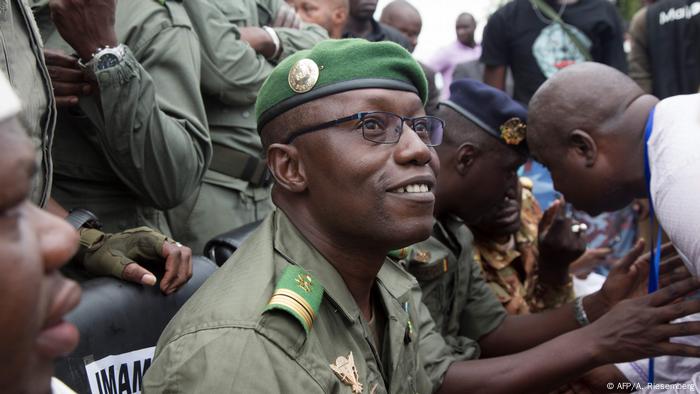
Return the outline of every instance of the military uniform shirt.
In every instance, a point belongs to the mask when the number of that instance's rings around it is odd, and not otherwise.
[[[0,58],[0,70],[6,75],[23,103],[21,117],[34,146],[39,170],[33,179],[30,200],[41,207],[46,206],[51,188],[52,172],[51,147],[56,118],[56,113],[52,91],[52,86],[44,60],[43,51],[43,43],[29,6],[22,0],[0,0],[0,41],[1,45]]]
[[[422,290],[423,300],[430,312],[438,329],[452,346],[458,349],[474,346],[474,340],[478,340],[498,327],[506,317],[506,312],[485,283],[478,265],[473,260],[472,245],[473,237],[467,227],[456,218],[450,217],[442,221],[435,221],[432,236],[427,240],[410,246],[401,262],[418,281]],[[473,359],[479,356],[478,352],[473,354]]]
[[[59,114],[53,150],[55,170],[53,197],[66,208],[87,208],[97,214],[108,233],[144,225],[169,233],[162,210],[174,207],[194,192],[199,185],[210,160],[211,150],[204,108],[199,89],[200,65],[199,44],[181,3],[172,1],[161,3],[154,0],[121,0],[117,2],[115,27],[118,41],[128,47],[126,56],[119,65],[97,72],[98,94],[81,98],[79,107],[61,109]],[[35,0],[39,25],[47,47],[74,53],[73,49],[62,39],[50,20],[47,0]]]
[[[302,236],[282,211],[273,212],[238,250],[188,301],[169,324],[159,340],[153,363],[145,377],[143,393],[352,393],[352,386],[341,381],[331,368],[340,356],[347,357],[352,353],[363,393],[430,393],[438,388],[449,365],[456,360],[471,358],[475,348],[456,355],[437,331],[428,311],[420,300],[420,291],[414,278],[388,259],[377,276],[375,291],[379,296],[376,308],[384,313],[386,321],[381,355],[373,345],[372,335],[345,283],[333,266]],[[264,312],[282,272],[289,266],[301,266],[325,291],[308,334],[291,314],[277,310]]]

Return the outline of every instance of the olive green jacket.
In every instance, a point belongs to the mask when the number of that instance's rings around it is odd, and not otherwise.
[[[420,291],[414,278],[388,259],[377,276],[376,287],[387,322],[381,357],[370,339],[372,335],[345,283],[333,266],[304,238],[284,214],[278,210],[270,215],[242,246],[187,302],[165,329],[158,343],[153,363],[145,377],[143,393],[351,393],[351,386],[342,382],[330,367],[339,357],[353,355],[357,372],[357,382],[363,385],[363,393],[430,393],[438,388],[449,365],[457,359],[474,358],[479,350],[477,344],[456,355],[437,331],[428,311],[420,300]],[[324,293],[308,334],[291,313],[265,310],[283,270],[291,265],[299,265],[323,287]]]
[[[405,249],[399,261],[417,280],[422,290],[423,300],[433,318],[438,329],[451,346],[461,349],[494,330],[503,322],[507,313],[484,280],[479,266],[473,259],[473,236],[467,227],[456,218],[450,217],[442,221],[435,221],[432,236],[427,240]]]
[[[115,27],[119,42],[128,46],[127,54],[121,65],[97,72],[98,95],[81,98],[79,108],[60,109],[53,147],[54,169],[54,198],[66,208],[84,207],[96,213],[109,233],[143,225],[159,229],[167,234],[168,230],[162,210],[176,206],[196,190],[202,179],[211,156],[211,148],[203,102],[200,93],[200,48],[182,4],[174,1],[160,2],[153,0],[118,0]],[[68,53],[74,52],[61,37],[51,22],[46,0],[35,0],[37,20],[47,47],[60,49]]]
[[[29,6],[23,0],[1,0],[5,5],[0,7],[0,69],[7,77],[23,103],[21,117],[35,148],[38,171],[33,180],[30,196],[32,202],[43,207],[48,201],[52,179],[52,170],[51,149],[56,118],[56,111],[50,78],[45,63],[43,53],[43,43]]]
[[[272,24],[284,0],[188,0],[183,3],[200,40],[202,64],[201,85],[213,143],[256,157],[263,157],[261,144],[256,125],[254,104],[260,87],[276,64],[256,52],[248,43],[240,39],[239,29],[243,27],[260,27]],[[314,24],[305,24],[299,29],[275,28],[282,48],[280,60],[302,49],[308,49],[328,37],[324,29]],[[248,182],[214,171],[207,171],[206,180],[213,184],[242,191],[248,186]]]

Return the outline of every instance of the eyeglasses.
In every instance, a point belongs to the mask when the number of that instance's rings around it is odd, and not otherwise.
[[[431,147],[439,145],[442,141],[445,122],[441,119],[433,116],[425,116],[412,118],[400,116],[396,114],[388,112],[360,112],[352,115],[302,129],[292,133],[287,140],[287,145],[301,135],[329,128],[350,121],[357,120],[356,130],[361,128],[363,138],[369,141],[381,144],[394,144],[398,142],[403,131],[404,122],[413,130],[426,145]]]

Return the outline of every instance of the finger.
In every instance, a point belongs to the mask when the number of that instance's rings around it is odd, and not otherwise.
[[[700,347],[682,344],[680,343],[664,342],[666,343],[660,343],[653,347],[654,351],[653,349],[651,356],[659,356],[666,355],[686,357],[700,357]]]
[[[664,288],[646,296],[645,295],[651,306],[661,306],[670,303],[679,298],[684,296],[690,292],[700,288],[700,281],[695,278],[687,278],[689,279],[674,283]]]
[[[673,283],[681,281],[693,276],[690,273],[686,268],[682,270],[675,271],[668,273],[666,273],[659,278],[659,287],[662,288],[670,285]]]
[[[679,254],[665,259],[660,263],[659,272],[661,274],[678,269],[680,267],[685,267],[682,259]]]
[[[81,69],[78,63],[78,59],[74,57],[57,50],[45,49],[44,54],[47,65],[51,65],[64,67],[78,70],[82,70]]]
[[[613,252],[611,248],[603,247],[605,248],[597,248],[588,250],[587,253],[590,253],[592,258],[593,257],[599,259],[603,259],[609,255],[609,254]]]
[[[82,70],[78,70],[59,66],[53,66],[49,65],[47,68],[52,81],[75,82],[81,82],[86,83],[85,76]]]
[[[558,213],[559,210],[561,210],[561,200],[555,200],[552,204],[544,213],[540,222],[539,227],[540,233],[544,234],[549,229]]]
[[[57,97],[59,96],[55,97],[56,105],[58,107],[69,107],[77,105],[80,99],[76,96],[69,96]]]
[[[677,252],[675,247],[671,242],[667,242],[661,246],[661,255],[662,259],[664,257],[671,256],[678,253]]]
[[[86,91],[88,92],[91,90],[90,85],[86,83],[64,82],[57,81],[53,81],[54,94],[57,96],[86,96]]]
[[[133,282],[149,286],[153,286],[156,282],[156,277],[149,271],[142,267],[137,263],[133,262],[126,265],[123,271],[122,275],[122,279]]]
[[[661,322],[666,322],[695,313],[700,312],[700,300],[696,299],[690,299],[663,306],[657,310],[655,317]],[[696,333],[700,335],[700,332]]]
[[[182,246],[181,249],[181,255],[179,265],[178,274],[175,281],[170,285],[171,292],[174,292],[187,282],[191,278],[192,272],[192,256],[190,248]]]
[[[161,280],[160,287],[164,293],[168,294],[172,291],[171,286],[176,279],[178,272],[181,256],[180,248],[174,244],[166,241],[163,245],[164,257],[166,257],[165,266],[165,272]]]
[[[640,239],[628,253],[623,257],[613,264],[611,271],[628,272],[633,263],[639,258],[643,251],[644,245],[644,240]]]

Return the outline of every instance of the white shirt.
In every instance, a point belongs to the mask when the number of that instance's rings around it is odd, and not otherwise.
[[[659,221],[693,275],[700,278],[700,94],[669,97],[656,104],[652,133],[648,143],[651,178],[651,193],[655,212]]]

